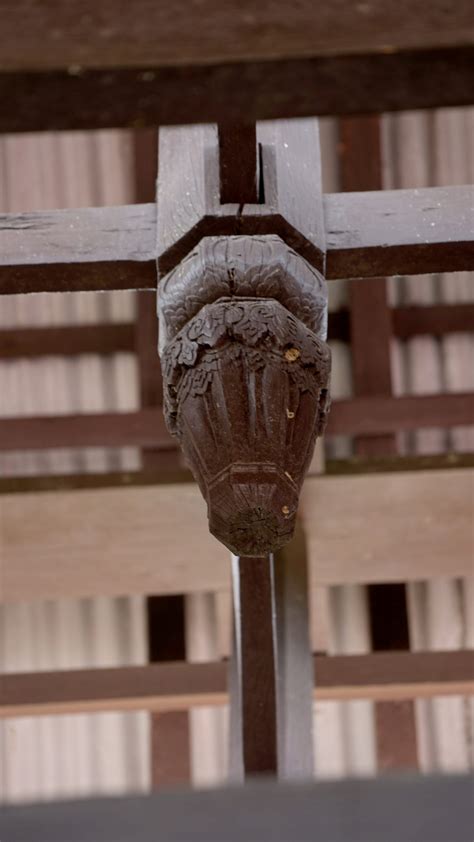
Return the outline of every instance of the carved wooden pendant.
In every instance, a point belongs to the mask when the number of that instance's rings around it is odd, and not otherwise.
[[[177,436],[208,505],[210,531],[236,555],[259,556],[275,551],[292,538],[301,486],[313,452],[316,437],[323,431],[329,406],[330,351],[325,342],[327,309],[325,281],[320,274],[276,236],[256,237],[204,238],[196,249],[159,284],[160,352],[163,372],[165,416],[171,433]]]

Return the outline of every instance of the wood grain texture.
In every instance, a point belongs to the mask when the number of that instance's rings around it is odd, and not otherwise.
[[[440,271],[438,267],[444,264],[447,268],[441,271],[462,271],[474,268],[474,223],[473,186],[443,187],[428,188],[409,190],[373,190],[325,195],[324,200],[327,246],[326,279],[368,277],[403,274],[424,274]]]
[[[157,254],[155,204],[0,215],[0,295],[31,292],[130,289],[156,289],[155,261]],[[470,270],[474,264],[474,226],[472,222],[472,187],[449,187],[362,193],[328,194],[323,198],[327,249],[326,276],[328,280],[389,275]],[[262,230],[262,217],[248,212],[242,217],[237,216],[238,206],[224,206],[224,216],[208,217],[202,235],[275,234],[276,220],[267,215],[267,231]],[[187,206],[173,226],[175,233],[195,212]],[[188,247],[184,243],[183,257],[200,239],[199,231]],[[162,222],[166,244],[172,235],[169,225]],[[252,212],[263,209],[254,205]]]
[[[151,205],[132,205],[124,207],[93,208],[0,215],[0,287],[3,294],[48,291],[156,288],[155,253],[156,209]]]
[[[0,718],[68,713],[89,713],[102,710],[153,710],[158,712],[181,711],[197,705],[211,706],[228,704],[227,664],[221,661],[195,663],[183,662],[152,664],[145,666],[29,673],[4,674],[1,681]],[[395,652],[345,656],[313,656],[312,671],[317,680],[313,688],[314,699],[331,700],[396,698],[403,699],[453,695],[468,695],[474,691],[474,658],[472,650],[437,652]]]
[[[196,487],[191,484],[37,492],[4,494],[0,498],[3,547],[2,600],[21,601],[89,596],[229,590],[227,554],[208,532],[204,504]],[[472,572],[472,469],[462,469],[308,478],[302,492],[301,515],[308,544],[308,557],[315,586],[328,584],[411,581],[443,577],[469,576]],[[180,565],[170,565],[169,558],[181,558]],[[365,527],[368,517],[373,527],[369,535]]]
[[[212,224],[212,219],[219,221],[218,212],[220,196],[218,141],[217,127],[213,125],[162,127],[159,132],[157,203],[157,253],[159,276],[163,276],[181,261],[206,233],[206,229]]]
[[[53,0],[39,6],[30,0],[4,1],[2,12],[0,94],[2,108],[0,131],[10,131],[177,124],[187,122],[238,122],[244,114],[248,120],[327,114],[349,113],[472,103],[472,15],[469,0],[457,0],[448,6],[441,0],[427,4],[420,0],[385,0],[376,4],[355,6],[348,0],[337,0],[315,11],[312,0],[301,0],[289,14],[284,0],[256,8],[252,0],[234,0],[223,3],[205,0],[192,13],[184,0],[170,6],[143,0],[131,6],[125,2],[81,0],[72,13],[69,5]]]
[[[265,204],[281,218],[279,233],[289,246],[302,253],[324,276],[326,261],[326,243],[322,188],[321,159],[318,119],[264,121],[257,124],[257,140],[261,146],[263,186]],[[244,208],[243,214],[251,213],[251,209]]]

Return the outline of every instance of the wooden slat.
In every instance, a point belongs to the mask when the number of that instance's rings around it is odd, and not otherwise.
[[[315,9],[312,0],[300,0],[289,15],[285,0],[257,6],[250,0],[204,0],[195,9],[183,0],[172,5],[139,0],[131,6],[124,0],[80,0],[73,8],[57,0],[39,6],[30,0],[8,1],[2,12],[0,92],[1,110],[0,131],[13,131],[177,124],[185,122],[238,122],[244,114],[248,120],[303,116],[470,104],[473,97],[472,56],[473,52],[472,11],[469,0],[455,0],[448,6],[441,0],[426,3],[422,0],[384,0],[372,5],[355,5],[349,0],[336,0]]]
[[[225,662],[175,662],[143,666],[50,672],[4,674],[1,681],[0,718],[114,710],[133,710],[176,711],[199,705],[222,705],[228,703],[227,670]],[[313,671],[317,681],[314,685],[314,697],[319,700],[377,699],[384,698],[425,698],[448,695],[468,695],[474,691],[474,654],[472,650],[435,652],[381,652],[364,655],[334,656],[313,656]]]
[[[186,483],[178,485],[104,488],[5,494],[1,495],[2,563],[1,597],[5,602],[106,595],[180,593],[229,590],[227,553],[208,532],[205,504],[195,484]],[[308,545],[308,556],[313,586],[357,582],[413,581],[441,577],[469,576],[472,572],[472,469],[463,468],[382,474],[307,478],[302,494],[301,515]],[[179,565],[169,560],[179,558]],[[371,531],[365,528],[370,519]]]
[[[86,324],[60,327],[17,328],[0,330],[0,359],[13,359],[23,357],[35,357],[47,355],[104,354],[124,351],[135,352],[134,327],[132,323],[102,323],[91,325]],[[403,306],[390,309],[393,335],[404,341],[416,336],[425,334],[438,337],[451,333],[470,333],[474,322],[474,304],[467,303],[420,306]],[[328,340],[349,341],[350,331],[350,314],[346,308],[328,313]]]
[[[56,326],[5,329],[0,331],[0,359],[14,359],[24,357],[53,356],[67,356],[81,354],[108,354],[134,351],[134,329],[132,323],[103,323],[99,324],[86,324],[55,327]]]
[[[109,208],[95,208],[0,215],[0,294],[8,294],[32,292],[131,289],[156,289],[156,208],[153,203]],[[472,205],[472,186],[343,194],[327,194],[323,199],[326,224],[327,279],[335,279],[467,270],[474,266],[474,231]],[[209,234],[241,234],[242,218],[237,215],[216,222],[210,222]],[[261,221],[257,217],[254,228],[256,234]],[[177,172],[183,161],[178,160]]]
[[[165,451],[175,450],[176,444],[166,429],[161,409],[144,409],[133,413],[108,413],[86,414],[74,416],[48,416],[8,418],[0,419],[0,450],[27,450],[69,447],[112,447],[129,446],[155,448]],[[326,435],[375,435],[412,429],[429,428],[447,428],[472,424],[474,401],[474,393],[442,393],[433,395],[414,395],[398,397],[371,396],[334,401],[329,418]]]

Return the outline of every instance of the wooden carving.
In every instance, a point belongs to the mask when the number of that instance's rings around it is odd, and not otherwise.
[[[179,440],[208,505],[210,531],[236,555],[255,556],[273,552],[289,541],[293,533],[300,489],[314,449],[315,439],[323,431],[329,404],[330,350],[325,343],[327,310],[325,284],[320,274],[276,236],[253,237],[206,238],[159,286],[160,350],[163,371],[165,415],[169,429]]]

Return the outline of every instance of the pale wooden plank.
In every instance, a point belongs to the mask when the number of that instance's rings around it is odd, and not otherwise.
[[[229,562],[226,550],[208,533],[205,505],[196,486],[190,484],[170,485],[1,495],[0,504],[2,551],[2,600],[9,601],[85,596],[229,590]],[[469,468],[438,471],[426,471],[308,478],[302,491],[301,514],[308,544],[313,586],[354,582],[412,581],[447,576],[469,576],[472,572],[472,508],[474,471]]]

